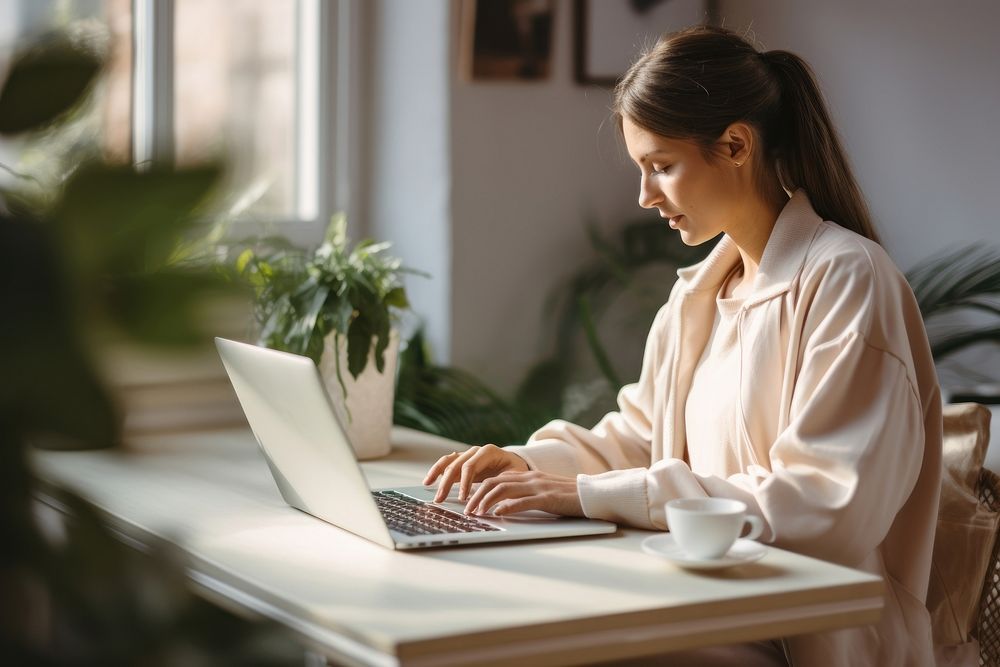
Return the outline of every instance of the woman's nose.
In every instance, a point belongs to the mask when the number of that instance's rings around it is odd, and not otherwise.
[[[662,194],[650,183],[649,179],[642,177],[640,184],[640,192],[638,202],[640,207],[649,209],[654,208],[662,199]]]

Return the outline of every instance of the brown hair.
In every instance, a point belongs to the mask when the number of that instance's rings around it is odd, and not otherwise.
[[[741,37],[723,27],[695,26],[664,36],[630,67],[615,87],[613,110],[620,128],[624,117],[645,129],[668,138],[692,140],[699,144],[706,159],[713,160],[711,148],[730,124],[741,120],[755,129],[762,150],[754,151],[755,187],[766,199],[769,185],[777,177],[790,191],[802,186],[818,215],[880,243],[863,196],[854,178],[810,66],[795,54],[781,50],[761,53]]]

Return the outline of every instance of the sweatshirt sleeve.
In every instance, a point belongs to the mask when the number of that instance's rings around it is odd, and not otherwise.
[[[640,377],[637,382],[623,387],[617,395],[618,410],[607,414],[591,430],[562,420],[555,420],[542,427],[531,436],[526,445],[505,447],[525,460],[530,468],[571,477],[580,473],[595,474],[616,469],[650,465],[651,459],[651,444],[653,429],[653,404],[657,391],[655,379],[663,356],[662,348],[670,301],[655,316],[646,341]]]
[[[881,543],[916,483],[922,463],[924,442],[923,409],[904,360],[909,350],[891,351],[873,343],[862,333],[871,319],[874,278],[862,271],[827,280],[805,320],[802,360],[792,395],[789,422],[770,447],[771,471],[756,466],[725,479],[694,474],[682,460],[665,459],[646,469],[620,470],[593,476],[578,475],[578,487],[585,515],[649,529],[666,529],[665,502],[678,497],[716,496],[742,500],[766,522],[761,540],[789,550],[845,564],[857,563]]]

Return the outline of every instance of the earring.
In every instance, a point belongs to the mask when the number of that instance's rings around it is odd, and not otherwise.
[[[735,167],[739,167],[742,166],[742,162],[735,162],[734,165]]]

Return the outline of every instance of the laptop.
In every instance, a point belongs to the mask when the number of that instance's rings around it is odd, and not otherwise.
[[[337,418],[316,365],[309,358],[216,337],[217,350],[282,497],[290,506],[390,549],[409,549],[613,533],[617,525],[603,520],[558,516],[537,510],[496,517],[489,515],[466,516],[455,484],[448,498],[440,503],[433,502],[437,486],[410,486],[370,489],[346,435]]]

